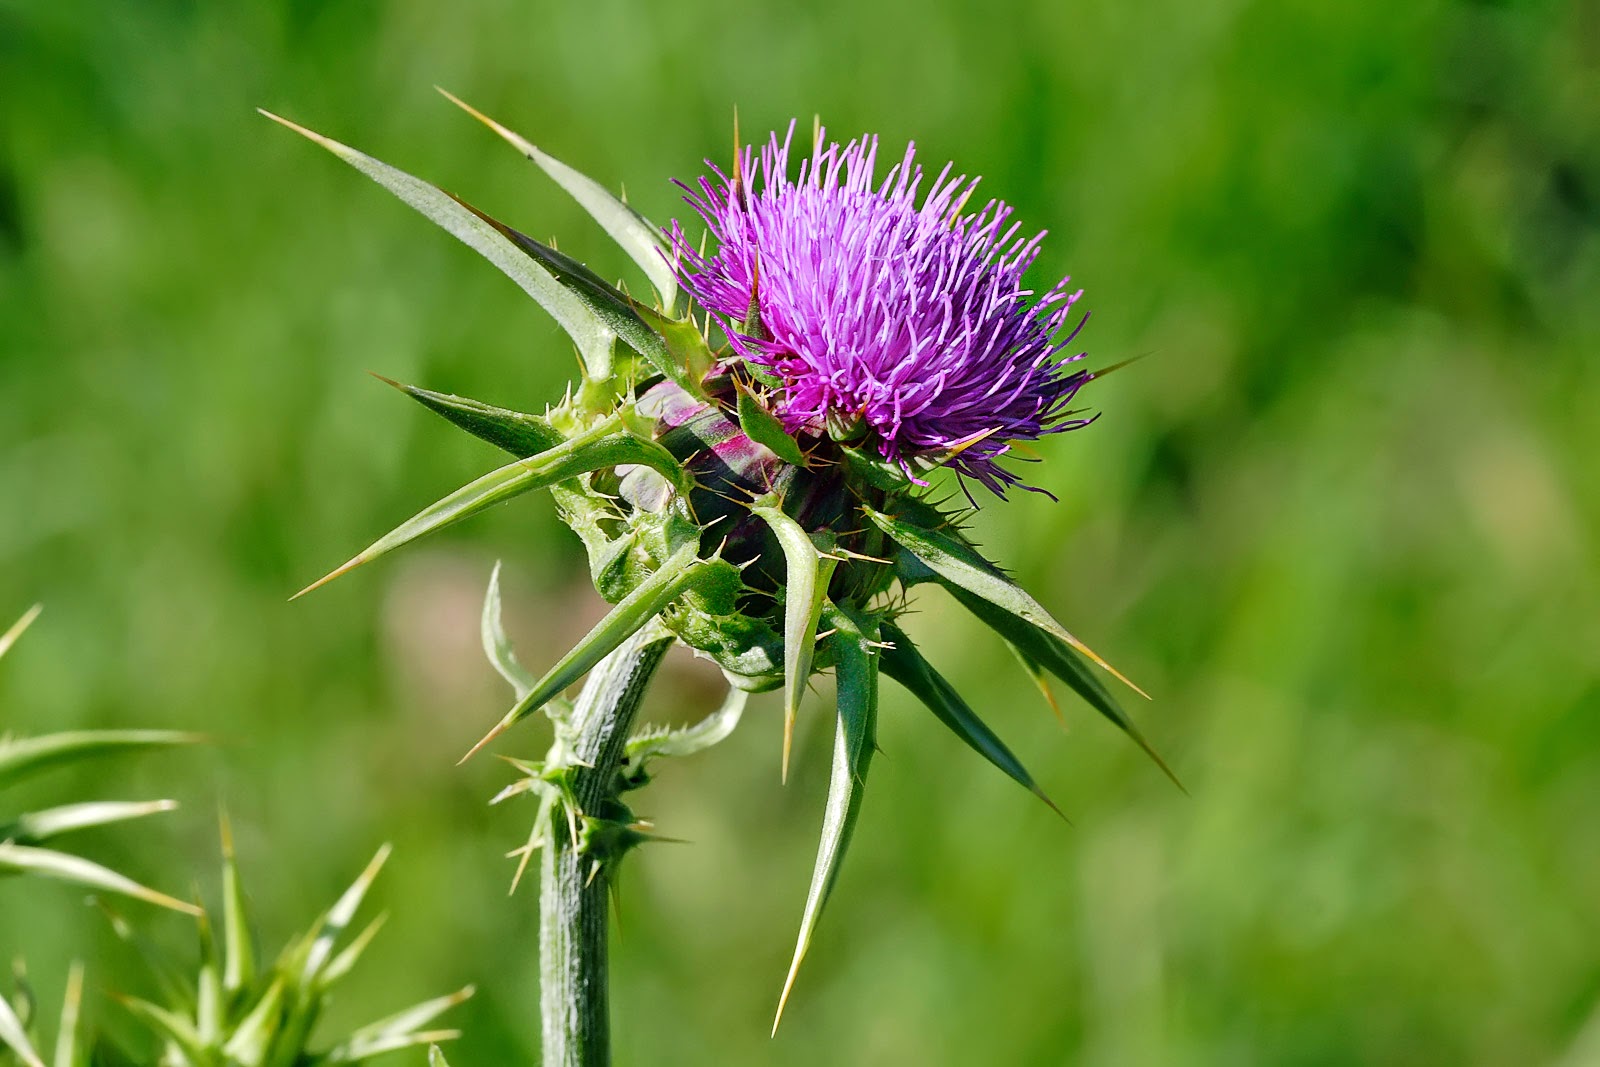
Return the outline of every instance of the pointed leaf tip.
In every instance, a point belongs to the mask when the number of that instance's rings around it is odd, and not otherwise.
[[[15,644],[22,635],[34,622],[42,612],[43,604],[35,604],[30,608],[8,629],[0,637],[0,657],[4,656]]]

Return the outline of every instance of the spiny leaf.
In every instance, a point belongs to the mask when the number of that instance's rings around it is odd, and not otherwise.
[[[1026,674],[1038,689],[1060,725],[1065,729],[1067,725],[1063,712],[1050,686],[1048,673],[1040,663],[1013,643],[1006,641],[1007,647],[1011,650]]]
[[[302,982],[309,986],[325,984],[323,970],[330,958],[335,944],[349,926],[366,895],[391,853],[391,845],[385,844],[377,852],[368,865],[314,929],[310,946],[302,972]]]
[[[196,916],[200,914],[200,909],[193,905],[146,887],[110,869],[77,856],[46,849],[0,842],[0,875],[29,874],[78,885],[87,888],[124,895]]]
[[[53,1061],[53,1067],[80,1067],[82,1060],[79,1038],[79,1023],[84,983],[84,966],[75,960],[70,967],[58,1027],[57,1041]]]
[[[224,813],[220,819],[222,863],[223,939],[224,960],[223,985],[228,994],[236,994],[254,981],[256,972],[254,942],[249,926],[247,907],[230,822]]]
[[[805,466],[806,459],[797,442],[784,428],[780,420],[767,409],[753,393],[741,385],[738,387],[737,410],[740,427],[751,440],[768,448],[781,459],[796,466]]]
[[[4,657],[22,635],[38,617],[42,611],[42,604],[35,604],[7,630],[0,637],[0,658]]]
[[[373,376],[395,388],[474,436],[518,457],[525,458],[558,446],[564,439],[563,435],[544,418],[491,405],[472,399],[433,391],[402,383],[378,374]]]
[[[619,429],[615,416],[552,449],[534,456],[517,460],[479,478],[424,509],[335,570],[294,595],[291,599],[301,597],[350,571],[423,536],[463,520],[506,500],[595,470],[628,463],[643,464],[661,471],[676,482],[684,476],[676,460],[660,445]]]
[[[100,730],[63,732],[22,739],[0,739],[0,787],[14,784],[25,777],[53,767],[82,759],[120,752],[198,743],[204,739],[201,735],[172,731],[142,730]]]
[[[0,995],[0,1041],[15,1052],[28,1067],[45,1067],[44,1063],[29,1041],[24,1025],[5,996]]]
[[[659,295],[663,307],[670,312],[676,298],[678,284],[669,259],[671,249],[660,230],[594,180],[544,152],[518,134],[490,118],[443,89],[438,89],[441,94],[488,127],[536,164],[567,191],[596,221],[644,272]]]
[[[519,249],[581,302],[603,325],[660,373],[692,391],[698,391],[698,381],[692,381],[682,363],[674,360],[666,342],[646,321],[642,314],[643,307],[600,277],[579,261],[514,229],[464,201],[458,200],[461,205]]]
[[[474,987],[468,986],[454,993],[426,1001],[356,1030],[321,1058],[326,1063],[345,1063],[358,1062],[384,1052],[415,1044],[424,1044],[441,1039],[438,1034],[426,1035],[420,1032],[421,1028],[451,1008],[462,1003],[474,994]]]
[[[513,688],[518,699],[524,698],[534,687],[535,679],[517,660],[503,628],[500,586],[501,563],[497,560],[492,571],[481,616],[480,632],[485,654],[494,668]]]
[[[1065,682],[1087,702],[1140,746],[1180,790],[1185,789],[1166,762],[1144,737],[1142,733],[1101,681],[1064,642],[982,598],[959,588],[951,587],[951,594],[976,617],[1026,655]]]
[[[274,979],[246,1017],[238,1024],[223,1050],[227,1063],[239,1063],[245,1067],[260,1067],[280,1028],[286,978],[280,975]]]
[[[535,711],[575,682],[665,608],[691,585],[701,564],[697,554],[698,545],[692,542],[685,545],[623,599],[517,703],[498,724],[462,758],[463,763],[514,724]]]
[[[784,652],[785,663],[784,724],[781,779],[786,782],[792,747],[793,730],[799,706],[811,673],[817,631],[828,586],[837,561],[820,555],[817,547],[802,526],[782,511],[775,500],[763,499],[749,509],[770,526],[784,553],[786,562]]]
[[[325,987],[330,987],[351,972],[379,932],[387,924],[388,912],[378,914],[338,955],[333,958],[323,972],[322,982]]]
[[[91,802],[61,806],[24,814],[9,824],[0,827],[0,839],[23,844],[38,844],[66,833],[117,823],[173,810],[178,806],[175,800],[160,800],[147,802]]]
[[[826,808],[820,844],[794,955],[786,978],[773,1026],[775,1032],[822,910],[833,889],[859,815],[866,776],[875,747],[878,700],[878,659],[872,648],[877,632],[847,611],[828,604],[825,610],[825,623],[834,631],[829,640],[834,643],[837,668],[838,725]]]
[[[131,997],[118,997],[119,1002],[127,1009],[164,1037],[177,1045],[190,1062],[197,1064],[207,1062],[205,1044],[192,1023],[181,1015],[145,1000]]]
[[[323,147],[382,186],[492,263],[551,314],[577,345],[590,378],[603,379],[610,376],[613,335],[578,298],[514,246],[503,235],[442,190],[345,145],[264,110],[260,113]]]
[[[720,708],[694,725],[679,729],[643,731],[628,740],[624,750],[629,761],[636,764],[641,760],[657,756],[682,757],[698,753],[724,740],[738,726],[749,696],[747,691],[731,687]]]
[[[700,384],[709,372],[716,359],[705,337],[691,318],[675,319],[635,302],[632,307],[641,319],[664,343],[674,366],[685,368],[680,383],[689,383],[686,387],[693,395],[703,398],[704,394]]]
[[[1066,630],[1042,605],[1003,574],[963,540],[944,531],[918,525],[894,515],[885,514],[864,506],[862,511],[892,539],[931,568],[944,584],[970,592],[1064,641],[1148,699],[1148,695]]]
[[[921,654],[905,633],[886,622],[881,629],[886,644],[881,653],[882,671],[913,694],[967,745],[1040,799],[1065,820],[1065,815],[1043,791],[1020,761]]]

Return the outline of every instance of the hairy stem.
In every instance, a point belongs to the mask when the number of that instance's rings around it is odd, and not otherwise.
[[[610,1067],[610,1042],[608,999],[608,905],[609,871],[597,863],[599,858],[576,850],[565,828],[557,825],[542,855],[540,896],[541,918],[540,940],[543,1061],[544,1067]],[[603,816],[617,800],[618,764],[642,697],[672,638],[657,626],[647,625],[592,670],[572,713],[573,792],[580,813]]]

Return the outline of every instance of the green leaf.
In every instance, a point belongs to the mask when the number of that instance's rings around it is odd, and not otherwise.
[[[124,1007],[165,1039],[175,1043],[191,1062],[198,1065],[208,1061],[205,1044],[191,1022],[177,1013],[139,998],[121,997],[120,1001]]]
[[[784,723],[781,778],[786,782],[792,747],[793,730],[801,700],[810,676],[819,621],[836,560],[821,556],[811,537],[800,524],[783,512],[774,498],[768,497],[754,503],[749,510],[770,527],[784,552],[786,564],[784,645],[785,672]]]
[[[580,678],[666,607],[692,585],[701,567],[696,544],[692,542],[685,545],[625,597],[516,704],[496,726],[462,758],[463,763],[514,724],[543,706]]]
[[[83,1060],[79,1037],[79,1027],[84,981],[84,966],[75,960],[69,969],[65,994],[61,1010],[52,1067],[81,1067]]]
[[[5,996],[0,995],[0,1041],[15,1052],[28,1067],[45,1067],[44,1063],[29,1041],[24,1025]]]
[[[929,567],[946,586],[965,590],[1049,633],[1076,649],[1143,696],[1149,696],[1071,634],[1032,597],[1009,579],[962,539],[947,532],[917,525],[904,519],[863,506],[862,510],[883,532]]]
[[[300,980],[304,985],[313,987],[325,984],[324,968],[330,960],[335,944],[349,927],[356,913],[390,854],[392,846],[385,844],[380,848],[364,870],[314,928]]]
[[[838,720],[831,777],[820,843],[794,955],[785,981],[773,1027],[775,1033],[822,910],[832,892],[859,815],[867,772],[875,747],[878,700],[878,658],[871,647],[877,636],[872,627],[830,603],[825,610],[825,622],[835,631],[829,639],[834,644],[837,669]]]
[[[35,604],[7,630],[0,637],[0,658],[4,657],[22,635],[38,617],[42,611],[42,604]]]
[[[488,260],[551,314],[578,347],[589,377],[601,380],[610,376],[613,334],[573,293],[509,242],[503,234],[442,190],[345,145],[264,110],[263,115],[318,144],[382,186]]]
[[[1055,697],[1050,685],[1048,672],[1039,662],[1012,642],[1006,641],[1007,646],[1012,652],[1026,674],[1038,689],[1059,723],[1065,728],[1066,722],[1063,712]]]
[[[9,824],[0,827],[0,839],[26,845],[35,845],[67,833],[126,821],[173,810],[178,806],[172,799],[146,802],[92,802],[67,805],[24,814]]]
[[[1014,780],[1034,794],[1065,820],[1065,815],[1043,791],[1020,761],[921,654],[906,634],[891,624],[884,623],[882,629],[884,640],[888,643],[881,653],[882,671],[913,694],[968,746]]]
[[[518,699],[524,698],[534,687],[535,679],[517,660],[502,626],[502,609],[500,589],[501,562],[497,560],[492,571],[481,616],[480,630],[484,651],[492,666],[513,688]]]
[[[731,686],[722,706],[695,725],[679,729],[645,729],[630,738],[625,747],[625,754],[629,762],[636,765],[642,760],[657,756],[682,757],[700,752],[719,743],[732,733],[740,721],[749,696],[748,692]]]
[[[27,739],[0,739],[0,787],[12,785],[26,777],[53,767],[107,754],[197,743],[205,739],[199,735],[173,731],[141,730],[64,731]]]
[[[470,998],[474,993],[473,987],[469,986],[454,993],[426,1001],[354,1031],[347,1038],[318,1059],[326,1063],[355,1063],[395,1049],[444,1039],[442,1032],[424,1033],[420,1029],[440,1015]]]
[[[285,984],[285,978],[280,975],[274,979],[260,999],[235,1029],[223,1050],[228,1064],[236,1063],[244,1067],[261,1067],[281,1027]]]
[[[699,395],[698,379],[691,380],[684,364],[675,359],[665,339],[649,325],[644,316],[646,309],[573,258],[522,233],[463,201],[457,202],[519,249],[572,294],[610,331],[660,373]]]
[[[806,458],[796,440],[786,431],[778,418],[770,412],[752,392],[740,385],[737,390],[737,412],[741,429],[751,440],[768,448],[782,460],[796,466],[806,466]]]
[[[472,435],[520,458],[525,458],[556,447],[563,442],[564,436],[544,418],[491,405],[472,399],[433,391],[395,381],[381,375],[373,375]]]
[[[429,1050],[429,1067],[450,1067],[441,1049],[436,1046],[432,1046]]]
[[[1064,681],[1087,702],[1140,746],[1180,790],[1184,788],[1174,773],[1095,674],[1063,641],[984,599],[959,588],[950,588],[952,595],[974,615],[1025,655]]]
[[[601,226],[643,271],[659,295],[663,308],[670,311],[676,298],[678,284],[669,259],[671,248],[661,231],[594,180],[544,152],[518,134],[478,111],[445,90],[439,89],[444,96],[495,132],[543,170],[569,193]]]
[[[323,986],[329,988],[351,972],[389,918],[385,911],[372,920],[338,955],[334,957],[323,971],[322,980]]]
[[[224,956],[223,987],[231,995],[236,994],[254,981],[256,975],[255,948],[249,925],[247,907],[229,819],[224,815],[221,819],[223,926],[223,944]]]
[[[120,894],[193,915],[200,915],[200,908],[141,885],[118,873],[91,861],[65,853],[0,841],[0,875],[16,875],[25,874],[48,878],[92,889]]]
[[[675,459],[661,445],[616,428],[619,420],[613,416],[557,447],[526,459],[519,459],[477,479],[421,511],[338,568],[294,595],[299,598],[352,570],[421,537],[451,525],[515,497],[596,470],[630,463],[646,465],[658,470],[679,485],[685,475]]]

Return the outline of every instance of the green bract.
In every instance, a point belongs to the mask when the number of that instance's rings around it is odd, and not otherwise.
[[[538,796],[541,811],[523,859],[552,833],[563,833],[601,869],[646,835],[629,810],[577,811],[568,782],[572,771],[563,691],[639,630],[652,626],[719,664],[737,695],[689,739],[638,739],[639,756],[686,751],[715,741],[736,722],[744,693],[783,688],[785,770],[793,718],[811,673],[832,668],[838,675],[837,742],[822,839],[785,998],[851,839],[875,742],[879,671],[901,683],[969,746],[1030,791],[1045,795],[1017,758],[894,624],[912,586],[934,581],[1005,639],[1042,689],[1053,674],[1151,751],[1084,657],[1116,674],[976,548],[907,470],[851,447],[847,436],[795,439],[772,410],[770,371],[746,363],[684,304],[662,232],[604,189],[497,123],[467,108],[569,191],[641,268],[655,296],[643,302],[571,259],[432,186],[326,137],[270,115],[360,170],[475,250],[548,310],[577,345],[585,376],[559,403],[539,416],[391,382],[453,424],[509,453],[514,459],[428,507],[310,588],[426,534],[529,490],[546,488],[587,551],[594,587],[614,608],[578,645],[537,678],[517,664],[498,625],[498,587],[492,582],[483,626],[490,659],[516,690],[516,703],[473,751],[541,708],[555,722],[557,743],[544,761],[517,763],[523,777],[504,794]],[[617,791],[643,783],[643,768],[627,764]],[[955,458],[922,457],[918,470]]]

